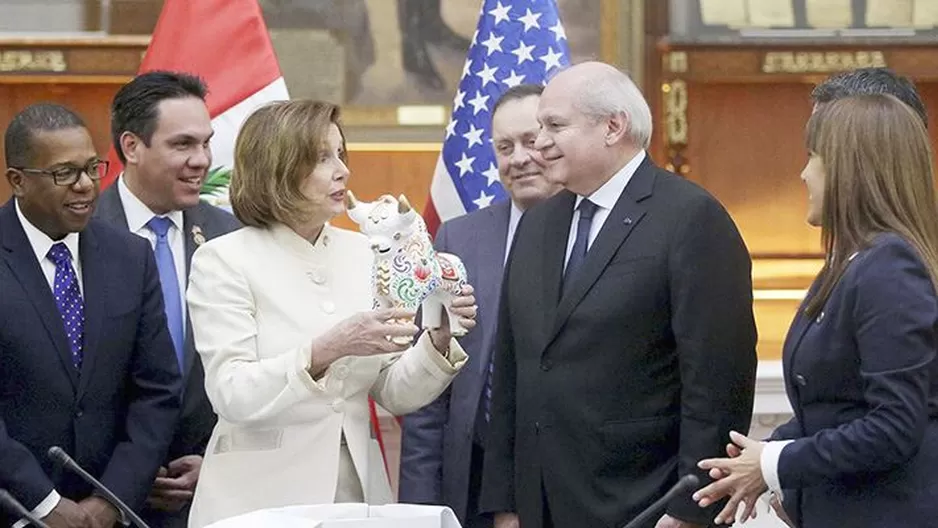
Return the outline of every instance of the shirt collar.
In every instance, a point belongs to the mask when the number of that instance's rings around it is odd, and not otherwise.
[[[627,185],[638,168],[644,160],[646,156],[645,150],[641,150],[624,166],[605,183],[591,195],[588,198],[595,204],[607,210],[612,210]],[[584,198],[578,195],[574,205],[576,209]]]
[[[509,222],[509,224],[513,230],[517,226],[524,211],[512,200],[511,203]]]
[[[62,240],[54,241],[26,218],[21,210],[17,199],[15,205],[16,213],[26,235],[28,240],[36,255],[37,259],[41,262],[47,258],[49,251],[53,245],[59,242],[64,243],[70,252],[73,262],[78,258],[79,244],[79,233],[68,233]]]
[[[148,222],[155,216],[164,216],[170,219],[176,229],[181,232],[183,228],[183,215],[182,211],[172,211],[165,215],[157,215],[133,193],[125,183],[123,173],[118,180],[118,190],[127,220],[128,227],[131,232],[136,233],[145,227]]]

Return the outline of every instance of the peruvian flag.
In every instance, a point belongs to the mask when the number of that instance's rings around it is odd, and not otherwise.
[[[209,88],[206,102],[211,116],[214,133],[211,143],[214,168],[232,167],[235,140],[241,124],[256,108],[269,101],[290,99],[257,0],[166,0],[141,65],[140,73],[157,70],[179,71],[200,76]],[[123,169],[112,147],[109,157],[111,170],[102,183],[103,188],[112,183]]]

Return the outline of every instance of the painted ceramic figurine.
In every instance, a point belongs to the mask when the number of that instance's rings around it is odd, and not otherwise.
[[[441,308],[446,308],[452,336],[464,336],[466,331],[449,310],[450,301],[467,283],[465,267],[456,255],[435,252],[423,219],[413,209],[402,194],[398,199],[386,194],[373,202],[358,202],[351,191],[346,192],[347,213],[369,240],[375,255],[372,277],[376,309],[399,307],[413,311],[422,306],[422,326],[426,329],[438,329],[442,322]]]

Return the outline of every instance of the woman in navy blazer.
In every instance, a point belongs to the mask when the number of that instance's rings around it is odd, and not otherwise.
[[[774,431],[769,441],[763,443],[733,432],[727,451],[731,458],[703,460],[698,464],[717,480],[694,494],[702,507],[728,496],[730,500],[714,522],[732,523],[739,503],[744,503],[743,518],[753,515],[756,499],[767,490],[795,495],[794,523],[804,528],[827,527],[934,526],[938,521],[938,314],[938,220],[929,139],[921,119],[903,103],[889,95],[864,95],[832,102],[817,111],[809,120],[807,139],[810,156],[802,175],[809,193],[808,223],[820,226],[827,259],[790,328],[783,351],[786,387],[795,417]]]

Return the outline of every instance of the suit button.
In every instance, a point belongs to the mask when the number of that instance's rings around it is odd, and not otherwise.
[[[81,409],[77,409],[75,413],[75,418],[80,418],[83,416],[83,412]]]
[[[337,399],[332,402],[331,406],[334,412],[337,413],[342,413],[344,409],[344,401],[341,399]]]
[[[343,364],[336,366],[334,374],[338,380],[345,380],[349,376],[350,370],[348,366]]]
[[[796,374],[795,379],[796,383],[801,386],[803,387],[807,385],[807,381],[805,377],[804,376],[800,374]]]
[[[552,367],[552,362],[549,360],[544,360],[541,364],[541,370],[546,372],[550,370]]]

